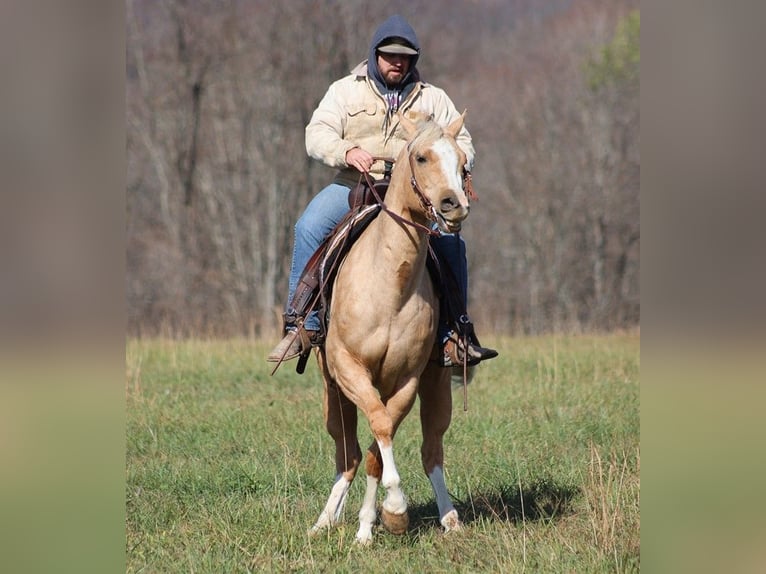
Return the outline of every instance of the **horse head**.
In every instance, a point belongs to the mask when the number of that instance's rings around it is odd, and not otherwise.
[[[407,154],[411,177],[411,184],[420,202],[423,213],[427,218],[435,222],[441,231],[448,233],[460,232],[462,221],[469,215],[470,203],[464,188],[464,169],[466,165],[466,155],[456,143],[456,138],[463,126],[466,113],[465,110],[462,115],[444,129],[430,118],[411,120],[400,113],[400,121],[408,137],[408,144],[403,152]]]

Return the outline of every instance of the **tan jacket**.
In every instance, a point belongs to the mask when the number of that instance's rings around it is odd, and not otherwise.
[[[350,74],[332,84],[314,112],[305,132],[306,151],[309,155],[331,167],[341,168],[334,181],[351,187],[359,181],[360,174],[355,168],[349,167],[345,160],[346,151],[358,146],[374,156],[396,158],[406,143],[404,131],[396,117],[389,121],[387,117],[387,103],[373,83],[367,76],[366,60],[352,70]],[[399,110],[409,118],[419,114],[431,115],[444,128],[460,115],[451,100],[441,88],[419,81],[407,98],[400,105]],[[456,140],[467,157],[467,169],[472,170],[475,152],[469,132],[463,127]],[[383,177],[384,165],[383,161],[376,161],[369,172],[376,179]]]

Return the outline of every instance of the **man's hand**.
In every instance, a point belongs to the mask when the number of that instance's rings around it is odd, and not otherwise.
[[[353,148],[346,152],[345,158],[348,165],[353,167],[363,173],[368,172],[374,163],[373,156],[365,150],[358,148]]]

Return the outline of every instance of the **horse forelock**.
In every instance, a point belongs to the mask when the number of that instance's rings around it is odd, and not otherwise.
[[[427,145],[441,138],[444,134],[442,127],[432,120],[418,122],[418,130],[417,132],[408,145],[409,150],[412,151],[424,145]]]

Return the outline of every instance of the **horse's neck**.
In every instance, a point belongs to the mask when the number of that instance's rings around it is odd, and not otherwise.
[[[405,220],[421,226],[428,226],[429,222],[424,214],[423,209],[413,186],[411,172],[407,164],[409,160],[405,153],[397,161],[397,166],[403,169],[395,169],[385,198],[385,202],[389,210]],[[404,224],[410,229],[414,230],[415,226]]]
[[[423,256],[428,248],[428,239],[424,232],[400,220],[396,219],[387,213],[381,212],[373,223],[372,236],[372,240],[376,246],[375,252],[381,257],[389,257],[395,261],[413,261]],[[407,221],[411,220],[410,214],[406,211],[396,210],[395,213]]]
[[[375,254],[371,272],[386,275],[393,274],[400,278],[403,285],[416,283],[407,279],[417,279],[424,271],[428,245],[428,237],[424,232],[416,227],[394,217],[390,213],[381,212],[371,225],[369,238],[374,248],[370,251]],[[411,188],[409,172],[393,178],[388,190],[385,201],[388,210],[405,220],[424,219],[413,204],[414,192]],[[418,221],[422,226],[426,221]]]

